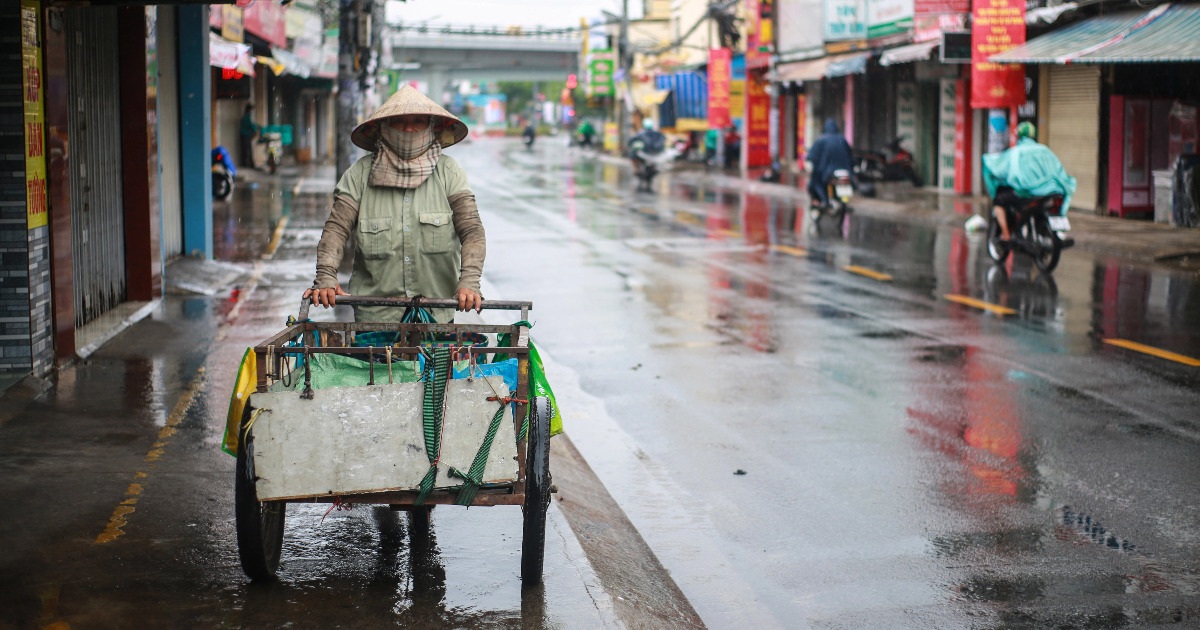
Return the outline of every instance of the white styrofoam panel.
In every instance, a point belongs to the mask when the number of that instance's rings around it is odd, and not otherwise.
[[[399,383],[316,390],[312,400],[302,399],[297,391],[253,393],[250,406],[262,410],[252,427],[258,499],[264,500],[416,489],[430,465],[425,451],[422,419],[423,383]],[[450,465],[467,473],[499,404],[486,397],[509,394],[501,377],[450,380],[447,386],[441,460],[435,487],[448,489],[463,482],[447,475]],[[511,412],[506,412],[492,445],[483,476],[484,483],[505,483],[517,480],[516,444]]]

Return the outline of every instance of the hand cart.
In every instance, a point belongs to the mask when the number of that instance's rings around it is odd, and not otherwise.
[[[241,419],[236,455],[235,508],[238,549],[243,570],[255,582],[274,579],[280,562],[287,503],[381,504],[409,512],[414,527],[428,527],[429,510],[440,503],[473,506],[523,505],[521,576],[524,586],[542,581],[546,514],[550,499],[549,451],[551,406],[545,398],[530,399],[528,319],[531,302],[485,301],[482,308],[520,311],[520,322],[508,326],[464,324],[322,322],[308,321],[309,301],[301,304],[299,320],[254,348],[257,386]],[[321,364],[335,360],[352,362],[361,374],[365,359],[366,383],[318,388]],[[337,299],[340,305],[453,308],[457,301],[448,299],[345,297]],[[506,333],[504,348],[460,345],[465,338]],[[507,355],[505,376],[483,375],[487,356]],[[455,374],[451,358],[466,366],[467,374]],[[381,332],[390,343],[375,346]],[[369,338],[370,346],[353,342]],[[501,420],[511,412],[512,423]]]

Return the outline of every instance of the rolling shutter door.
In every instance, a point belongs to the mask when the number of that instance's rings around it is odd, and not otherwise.
[[[112,6],[68,7],[63,13],[68,43],[67,58],[68,130],[70,140],[71,170],[70,176],[75,315],[75,326],[80,327],[123,302],[126,294],[120,117],[117,8]]]
[[[1100,68],[1092,66],[1069,65],[1049,67],[1048,146],[1058,156],[1067,172],[1077,179],[1077,189],[1071,203],[1074,208],[1094,211],[1098,205],[1099,165]]]

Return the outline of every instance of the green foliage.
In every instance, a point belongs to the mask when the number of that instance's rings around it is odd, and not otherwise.
[[[534,90],[535,82],[529,81],[503,81],[496,83],[496,91],[507,95],[507,110],[509,114],[518,114],[528,118],[534,111],[540,111]],[[565,79],[561,81],[536,82],[537,90],[546,97],[546,101],[558,102],[562,91],[566,86]]]

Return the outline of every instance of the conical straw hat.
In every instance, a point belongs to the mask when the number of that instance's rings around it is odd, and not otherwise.
[[[468,130],[464,122],[450,113],[410,85],[405,84],[378,110],[352,132],[351,139],[354,144],[368,151],[374,152],[377,148],[379,136],[378,125],[385,119],[402,115],[421,114],[439,117],[441,121],[435,121],[435,134],[443,148],[458,143],[466,137]]]

